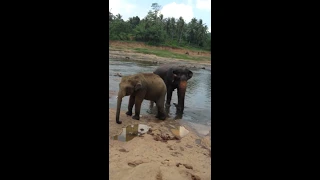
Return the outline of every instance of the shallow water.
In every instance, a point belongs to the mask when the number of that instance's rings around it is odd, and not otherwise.
[[[188,85],[185,100],[185,106],[182,121],[192,126],[196,124],[207,126],[211,126],[211,71],[204,69],[197,69],[189,68],[193,73],[193,77],[188,81]],[[127,60],[114,60],[110,59],[109,64],[109,91],[115,91],[116,95],[109,98],[109,108],[116,108],[117,102],[116,98],[118,90],[121,77],[113,76],[118,73],[125,76],[144,72],[151,73],[159,66],[152,63],[138,62]],[[177,103],[177,89],[173,93],[171,103],[170,112],[169,114],[170,118],[174,118],[176,111],[175,107],[172,103]],[[149,106],[150,101],[144,100],[142,104],[141,111],[141,115],[150,113]],[[129,96],[123,97],[122,103],[121,110],[127,111]]]

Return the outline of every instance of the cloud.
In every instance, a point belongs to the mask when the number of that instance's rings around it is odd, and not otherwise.
[[[199,9],[207,10],[211,11],[211,0],[196,0],[196,8]]]
[[[178,4],[174,2],[163,6],[163,9],[162,7],[161,12],[165,18],[168,17],[173,17],[177,19],[181,16],[183,17],[183,18],[187,23],[191,21],[191,20],[194,16],[193,12],[192,7],[191,5],[182,4]]]
[[[130,3],[125,0],[109,0],[109,7],[110,9],[114,16],[115,15],[120,14],[124,20],[128,20],[128,18],[134,16],[135,12],[137,12],[137,8],[139,8],[134,4]]]

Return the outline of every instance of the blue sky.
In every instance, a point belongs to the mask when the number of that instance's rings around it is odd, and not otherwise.
[[[182,16],[187,23],[194,17],[198,19],[202,19],[203,21],[208,27],[209,32],[211,32],[211,0],[153,0],[109,0],[109,7],[114,15],[120,13],[125,21],[129,19],[127,18],[134,16],[139,16],[142,20],[147,14],[147,13],[151,8],[152,3],[157,3],[162,6],[161,13],[166,17],[175,17],[176,19]]]

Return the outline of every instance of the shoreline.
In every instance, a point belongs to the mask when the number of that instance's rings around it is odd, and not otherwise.
[[[190,131],[191,131],[200,137],[210,136],[211,139],[211,125],[209,126],[206,122],[205,124],[201,123],[198,123],[186,120],[179,119],[175,120],[174,117],[174,115],[172,115],[166,119],[170,121],[175,121],[179,123],[182,126],[188,127],[186,128]],[[117,97],[117,91],[113,90],[109,90],[109,101],[111,98],[113,99]],[[141,114],[140,114],[144,119],[144,117],[148,117],[155,116],[155,114],[151,114],[147,112],[141,111]],[[109,103],[109,110],[113,110],[114,111],[116,110],[116,106],[112,106],[111,108]]]
[[[146,62],[150,62],[158,65],[171,63],[175,64],[179,66],[185,66],[189,68],[206,69],[211,71],[211,62],[209,61],[200,61],[202,62],[192,60],[188,60],[171,58],[160,57],[155,55],[149,54],[137,53],[127,50],[113,50],[109,48],[109,57],[110,59],[121,60],[128,60]]]

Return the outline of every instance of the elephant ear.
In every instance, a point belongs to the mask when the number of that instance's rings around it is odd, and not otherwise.
[[[142,88],[142,86],[141,82],[138,82],[135,86],[135,91],[137,91]]]
[[[167,76],[166,77],[168,82],[172,83],[174,80],[174,78],[178,75],[175,74],[173,69],[171,67],[167,72]]]
[[[193,75],[193,72],[189,70],[188,75],[188,79],[191,79]]]

